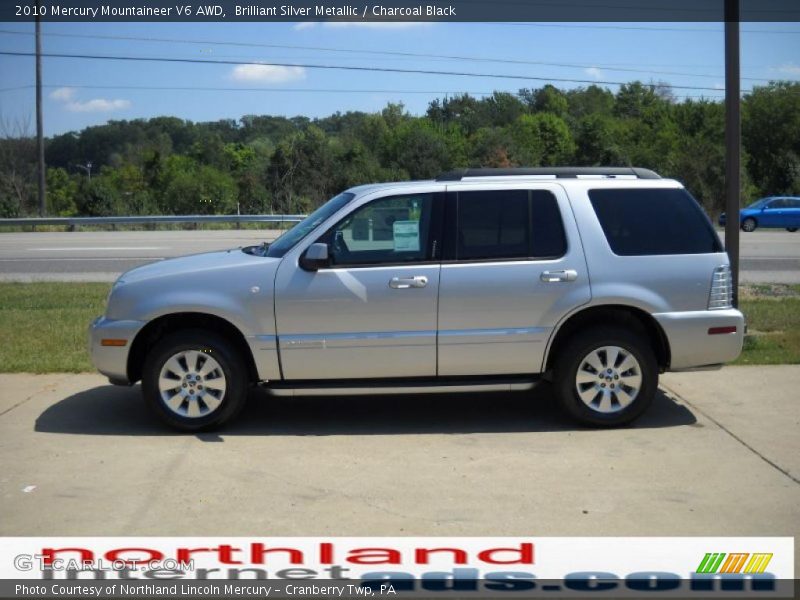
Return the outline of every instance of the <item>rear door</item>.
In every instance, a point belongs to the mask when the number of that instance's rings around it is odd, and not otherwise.
[[[788,217],[788,222],[787,227],[794,228],[800,228],[800,199],[794,198],[787,199],[789,208],[787,209]]]
[[[586,264],[567,196],[560,185],[548,183],[499,185],[490,190],[468,183],[448,185],[445,221],[445,249],[440,278],[438,340],[438,372],[440,376],[515,374],[538,373],[541,369],[546,343],[558,320],[572,309],[590,300],[590,290]]]
[[[788,226],[786,223],[786,200],[782,198],[778,198],[768,203],[763,210],[759,219],[759,225],[763,227],[784,227]]]

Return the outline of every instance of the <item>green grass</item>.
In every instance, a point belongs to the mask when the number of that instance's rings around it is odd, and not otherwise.
[[[103,283],[0,283],[0,372],[76,372],[93,371],[87,352],[87,327],[92,319],[103,312],[105,300],[110,285]],[[742,310],[747,317],[750,334],[746,336],[744,351],[735,364],[800,364],[800,285],[790,286],[744,286],[740,292]]]
[[[92,319],[103,312],[105,299],[111,284],[101,283],[0,283],[0,372],[77,372],[92,371],[87,350],[87,328]]]
[[[740,308],[747,318],[749,332],[745,338],[744,351],[735,364],[800,364],[800,285],[754,285],[743,287],[740,292]]]

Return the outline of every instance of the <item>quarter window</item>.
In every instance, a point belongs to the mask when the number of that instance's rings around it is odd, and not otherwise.
[[[589,198],[612,251],[621,256],[661,255],[714,253],[722,251],[721,244],[708,218],[694,198],[684,189],[656,189],[633,188],[629,189],[595,189],[589,191]]]

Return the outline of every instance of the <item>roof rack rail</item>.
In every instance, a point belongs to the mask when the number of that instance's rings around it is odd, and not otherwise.
[[[625,176],[634,176],[639,179],[660,179],[660,175],[651,170],[637,167],[535,167],[533,168],[477,168],[461,169],[445,172],[436,177],[436,181],[459,181],[465,178],[484,177],[535,176],[553,176],[557,178],[577,178],[583,176],[604,176],[608,177]]]

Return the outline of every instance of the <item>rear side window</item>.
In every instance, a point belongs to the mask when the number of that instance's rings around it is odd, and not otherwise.
[[[459,193],[458,200],[457,256],[459,260],[524,258],[528,256],[530,244],[529,240],[528,215],[528,193],[525,189],[511,191],[480,191]]]
[[[721,243],[703,210],[689,193],[682,189],[596,189],[589,191],[589,198],[610,246],[615,254],[625,256],[715,253],[722,251]]]
[[[562,222],[556,199],[550,192],[539,190],[496,190],[491,191],[459,192],[457,199],[457,214],[455,258],[459,260],[477,260],[547,258],[562,256],[566,251],[566,241]]]

